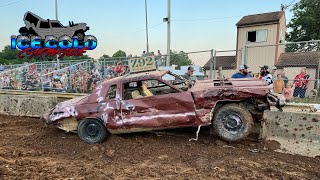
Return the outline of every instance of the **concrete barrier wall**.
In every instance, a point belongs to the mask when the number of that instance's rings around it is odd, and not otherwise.
[[[22,95],[21,95],[0,94],[0,114],[4,114],[11,115],[20,116],[39,117],[41,116],[56,105],[58,101],[56,97],[52,96]]]
[[[264,120],[262,124],[262,135],[265,140],[270,141],[274,140],[281,144],[281,149],[278,151],[294,154],[298,154],[313,157],[320,156],[320,113],[302,112],[286,111],[282,112],[274,111],[266,111],[264,114]]]

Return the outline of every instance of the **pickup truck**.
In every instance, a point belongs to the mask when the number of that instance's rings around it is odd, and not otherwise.
[[[108,135],[175,128],[192,127],[211,126],[222,139],[229,141],[237,141],[243,139],[251,132],[253,124],[261,119],[264,110],[268,110],[272,104],[281,109],[285,102],[283,96],[271,92],[272,87],[261,80],[252,78],[250,79],[235,79],[195,81],[191,82],[183,78],[168,71],[154,71],[122,76],[104,82],[90,94],[85,96],[62,102],[58,104],[46,114],[43,118],[47,124],[53,124],[59,128],[69,132],[77,132],[80,138],[86,142],[91,144],[103,142]]]

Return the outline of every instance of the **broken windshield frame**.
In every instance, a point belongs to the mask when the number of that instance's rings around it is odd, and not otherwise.
[[[161,79],[168,81],[174,86],[179,85],[183,85],[188,87],[189,89],[192,85],[192,83],[190,83],[190,81],[186,79],[179,75],[175,74],[170,71],[169,71],[161,77],[163,78]],[[165,75],[170,76],[172,77],[168,80],[164,79],[164,76],[167,76]],[[178,89],[180,89],[179,87]]]

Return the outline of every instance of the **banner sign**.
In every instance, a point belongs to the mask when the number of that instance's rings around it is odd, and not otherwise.
[[[133,58],[132,57],[129,61],[129,64],[130,72],[138,72],[154,70],[156,69],[155,58],[150,56],[150,57]]]

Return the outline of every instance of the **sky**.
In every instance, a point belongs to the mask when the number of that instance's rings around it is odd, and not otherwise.
[[[222,1],[214,0],[171,0],[171,49],[174,51],[185,51],[185,52],[214,49],[219,50],[231,50],[236,48],[236,24],[243,16],[247,15],[279,11],[281,3],[286,5],[299,1],[287,0],[226,0]],[[104,54],[112,55],[116,51],[121,49],[128,54],[137,55],[141,55],[142,51],[146,50],[146,37],[145,0],[58,0],[58,18],[63,25],[68,25],[69,20],[78,23],[85,22],[91,29],[85,33],[88,35],[94,35],[98,40],[98,45],[96,49],[88,51],[88,55],[95,58],[99,58]],[[30,11],[38,15],[44,19],[55,19],[55,0],[0,0],[0,51],[5,46],[10,44],[10,35],[19,35],[18,31],[20,27],[24,26],[23,17],[26,12]],[[164,54],[166,53],[167,41],[167,24],[163,22],[163,18],[167,17],[167,0],[147,0],[149,36],[149,52],[159,50]],[[289,22],[293,14],[289,7],[286,11],[287,24]]]

